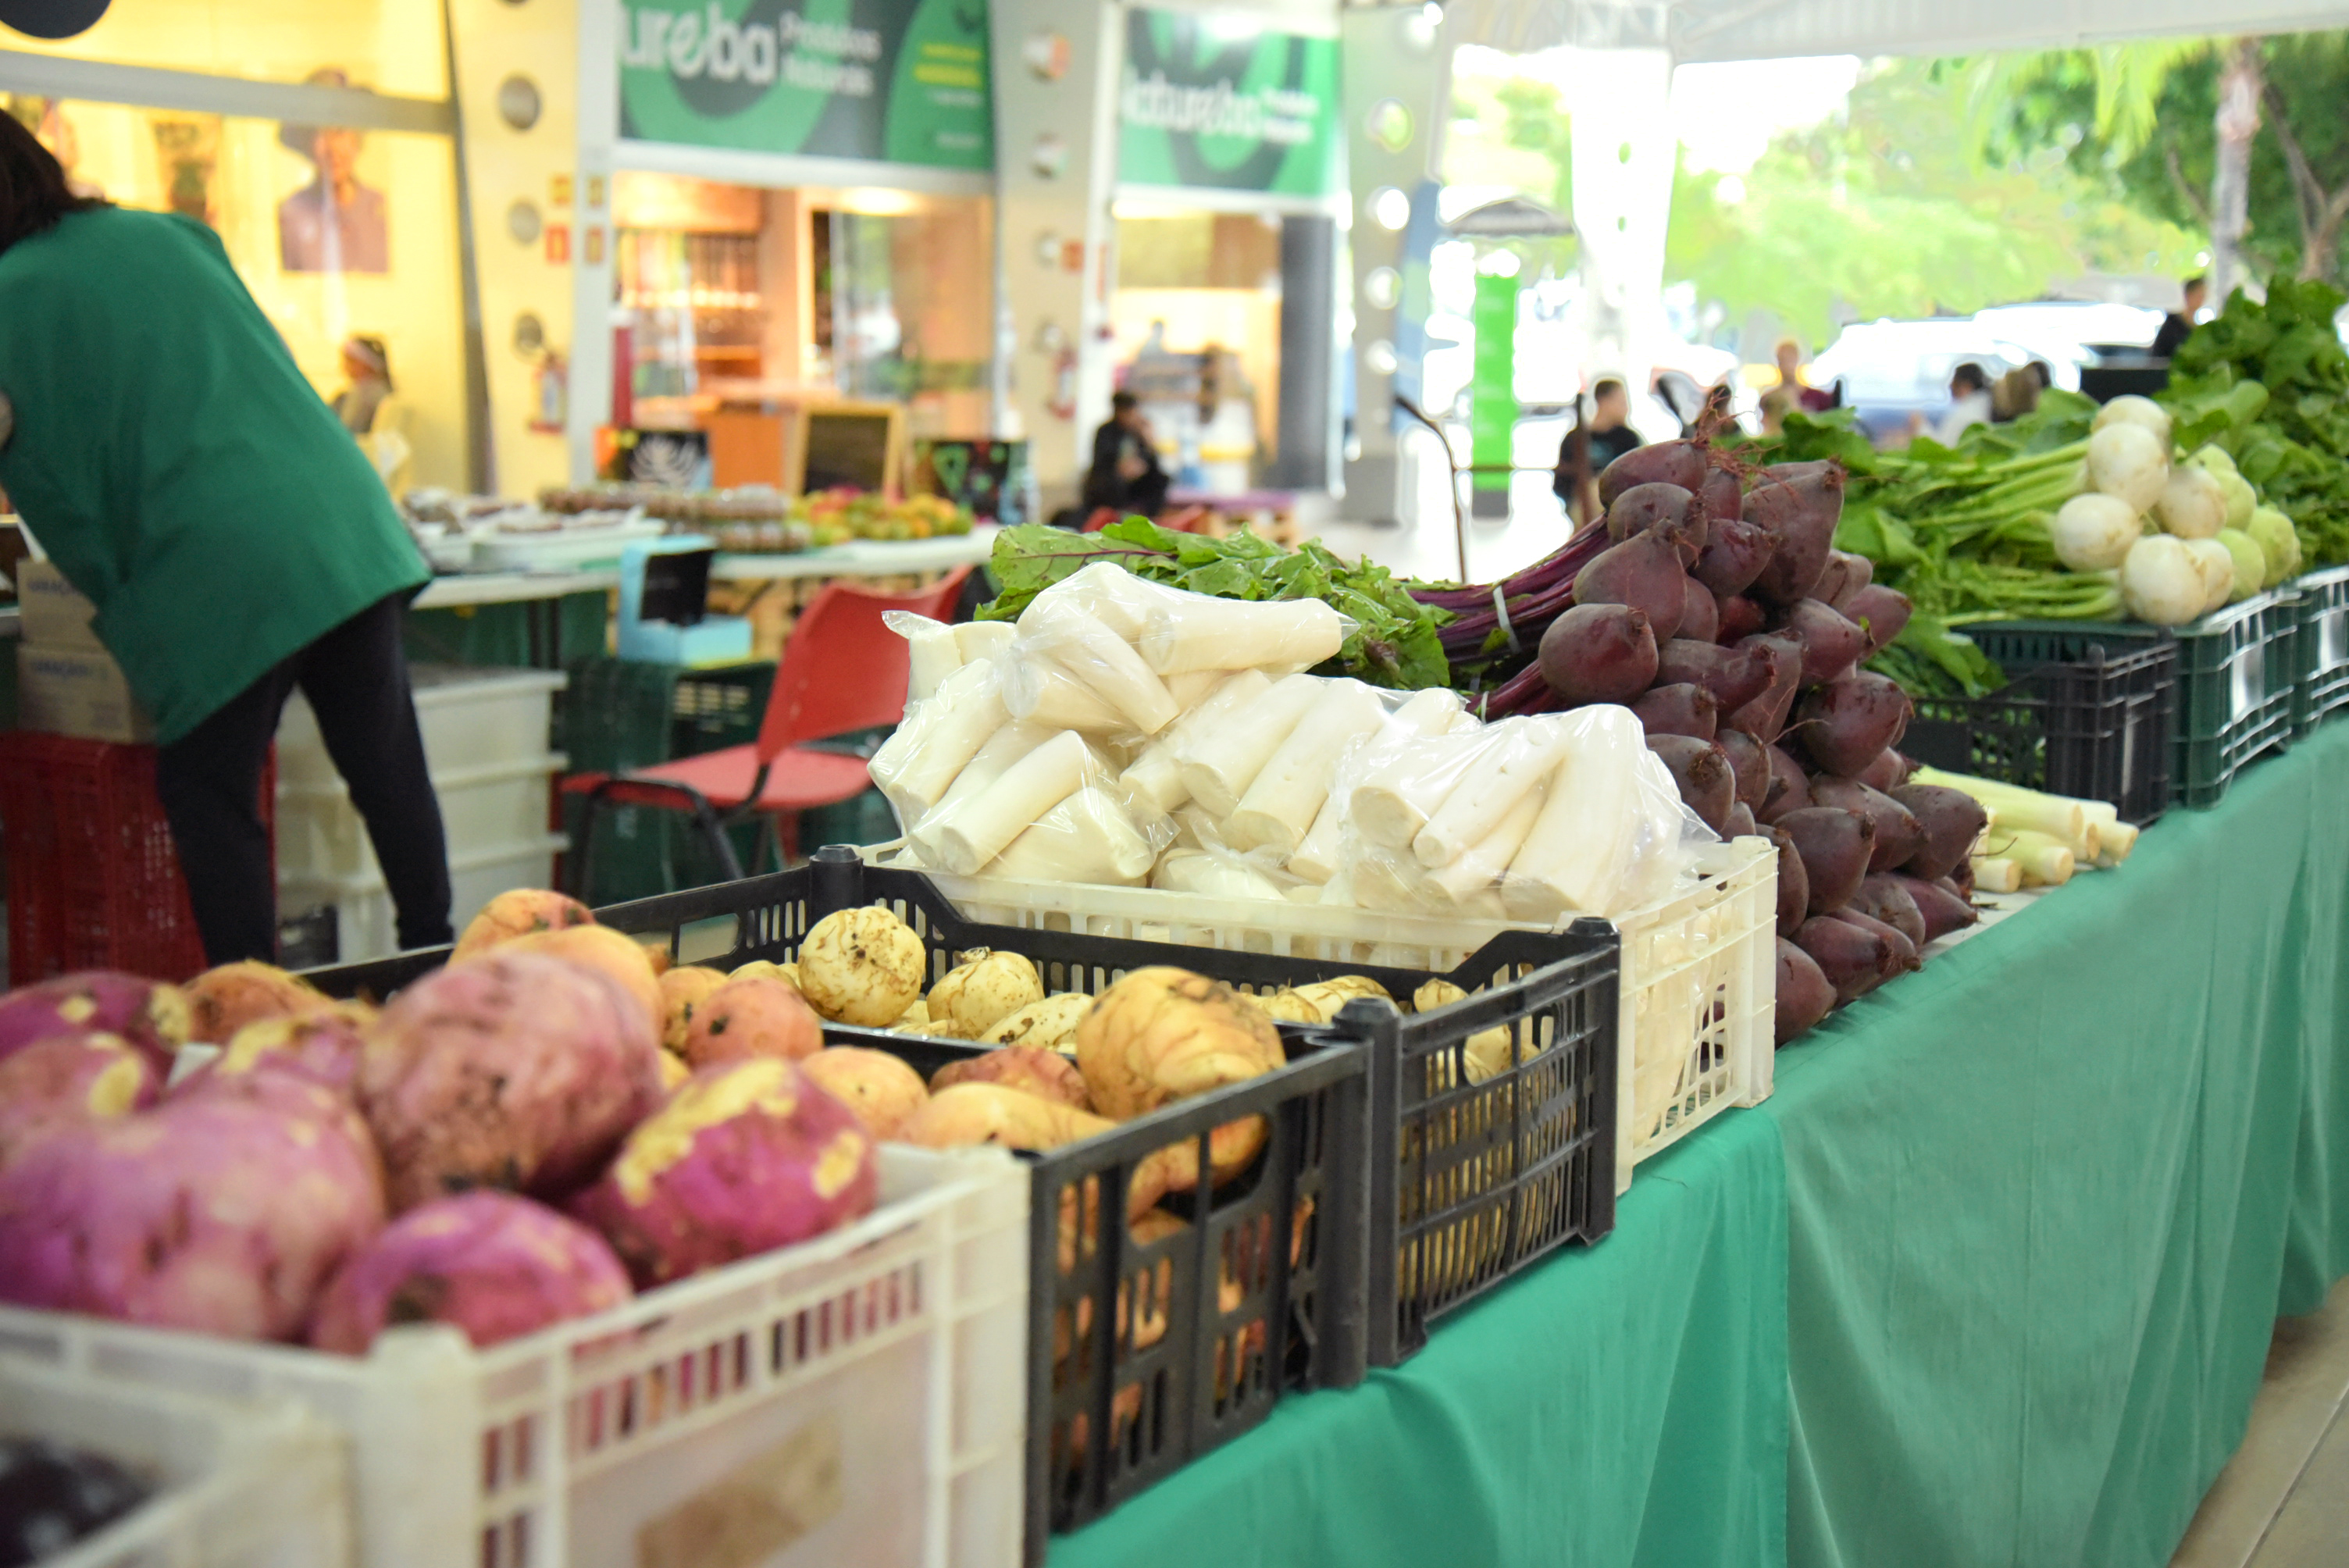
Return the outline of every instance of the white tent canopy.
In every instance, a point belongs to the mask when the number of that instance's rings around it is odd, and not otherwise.
[[[2077,46],[2141,37],[2271,34],[2349,27],[2349,0],[1451,0],[1445,15],[1452,41],[1523,54],[1567,44],[1586,48],[1664,48],[1677,63],[1834,55],[1949,55]]]

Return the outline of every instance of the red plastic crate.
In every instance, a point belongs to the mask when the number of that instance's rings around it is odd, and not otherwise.
[[[0,732],[0,831],[6,851],[9,983],[20,985],[65,973],[95,968],[119,969],[174,982],[189,978],[206,966],[174,845],[155,788],[155,747],[96,741],[27,731]],[[274,847],[274,748],[264,769],[259,805]]]

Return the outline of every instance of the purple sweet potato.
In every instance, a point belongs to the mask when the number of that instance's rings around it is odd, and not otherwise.
[[[34,1042],[0,1061],[0,1167],[55,1129],[83,1121],[117,1119],[150,1106],[159,1095],[160,1081],[149,1057],[112,1034],[85,1030]]]
[[[1811,796],[1815,804],[1862,810],[1874,820],[1877,831],[1869,866],[1870,873],[1884,873],[1903,865],[1924,841],[1924,829],[1915,815],[1897,799],[1856,780],[1822,776],[1811,782]]]
[[[1813,807],[1783,814],[1774,823],[1791,837],[1806,870],[1809,913],[1816,916],[1843,907],[1856,892],[1866,875],[1876,832],[1874,821],[1863,812],[1828,807]]]
[[[1713,594],[1693,577],[1685,580],[1685,593],[1682,617],[1677,634],[1679,637],[1707,644],[1713,643],[1719,633],[1719,604]]]
[[[1868,638],[1868,657],[1882,650],[1897,638],[1912,614],[1912,603],[1904,594],[1880,584],[1868,583],[1852,593],[1838,608],[1847,620],[1862,627]]]
[[[256,1074],[258,1092],[206,1092],[167,1099],[151,1110],[123,1118],[77,1122],[40,1139],[0,1172],[0,1298],[20,1305],[243,1338],[285,1339],[300,1333],[318,1287],[385,1222],[384,1191],[376,1150],[357,1113],[331,1091],[286,1074]]]
[[[1741,520],[1715,520],[1711,527],[1705,549],[1699,553],[1690,573],[1712,592],[1723,598],[1743,594],[1762,573],[1776,547],[1776,539],[1760,523]]]
[[[273,965],[258,961],[242,961],[215,966],[197,975],[185,988],[191,1013],[191,1039],[224,1046],[248,1024],[270,1018],[316,1016],[331,1011],[335,1004],[304,979]]]
[[[595,1176],[625,1135],[661,1100],[659,1051],[655,1023],[622,984],[601,972],[549,956],[496,949],[427,975],[398,994],[371,1031],[357,1082],[357,1099],[382,1148],[394,1212],[477,1186],[514,1190],[554,1201]]]
[[[1895,748],[1888,748],[1856,776],[1860,782],[1888,793],[1901,787],[1915,770],[1917,764]]]
[[[1926,882],[1907,874],[1897,874],[1894,879],[1910,897],[1922,921],[1927,943],[1975,923],[1978,917],[1971,904],[1941,882]]]
[[[1871,917],[1900,932],[1915,948],[1921,949],[1929,939],[1926,923],[1918,905],[1902,884],[1902,879],[1889,873],[1871,873],[1847,909]]]
[[[1698,496],[1712,524],[1742,519],[1742,491],[1736,474],[1725,469],[1716,469],[1707,474]]]
[[[1569,704],[1626,702],[1649,687],[1658,677],[1659,647],[1644,614],[1634,607],[1619,604],[1576,605],[1558,615],[1542,634],[1538,656],[1545,682]]]
[[[1782,934],[1775,942],[1776,965],[1775,1037],[1776,1047],[1784,1046],[1814,1027],[1837,1005],[1839,997],[1816,961],[1802,948]]]
[[[351,1093],[365,1050],[365,1032],[373,1021],[360,1004],[341,1004],[336,1011],[305,1016],[280,1016],[258,1020],[238,1030],[219,1057],[186,1077],[170,1092],[176,1095],[191,1092],[202,1086],[260,1071],[292,1071],[345,1095]]]
[[[1663,761],[1671,773],[1684,804],[1718,834],[1723,832],[1735,800],[1735,778],[1727,756],[1713,742],[1678,735],[1650,735],[1647,747]]]
[[[1831,915],[1821,913],[1805,922],[1793,939],[1795,945],[1814,961],[1825,981],[1833,990],[1837,1005],[1850,1003],[1883,982],[1893,961],[1890,945],[1883,937]]]
[[[1759,596],[1787,606],[1809,595],[1824,572],[1841,508],[1845,478],[1841,466],[1831,460],[1773,465],[1764,470],[1744,498],[1744,518],[1773,533],[1777,544],[1753,586]]]
[[[1634,487],[1649,483],[1668,483],[1693,492],[1701,488],[1707,478],[1709,464],[1706,449],[1700,443],[1685,439],[1660,442],[1636,448],[1608,464],[1597,478],[1601,506],[1609,508],[1621,494]]]
[[[1832,681],[1847,672],[1868,650],[1868,634],[1818,599],[1803,599],[1788,609],[1781,622],[1782,629],[1801,639],[1803,645],[1802,673],[1804,683],[1815,685]]]
[[[1846,907],[1826,917],[1847,923],[1876,935],[1883,942],[1889,955],[1882,979],[1889,980],[1900,974],[1919,969],[1922,962],[1916,946],[1901,930],[1852,907]]]
[[[1744,594],[1717,597],[1717,633],[1714,640],[1723,645],[1734,646],[1764,629],[1767,615],[1758,602]]]
[[[878,1196],[875,1142],[851,1109],[812,1084],[789,1059],[760,1057],[704,1068],[682,1085],[665,1107],[629,1135],[605,1177],[574,1201],[571,1211],[608,1240],[642,1289],[827,1233],[870,1212]]]
[[[167,1075],[178,1047],[190,1038],[191,1015],[186,995],[177,987],[136,975],[112,971],[87,971],[38,983],[0,995],[0,1059],[40,1039],[96,1030],[117,1036],[147,1057],[159,1072]]]
[[[1650,736],[1669,735],[1689,737],[1707,741],[1714,738],[1718,718],[1718,705],[1710,692],[1694,683],[1655,686],[1629,705]]]
[[[1886,748],[1898,745],[1913,709],[1909,696],[1892,679],[1869,672],[1862,672],[1817,688],[1806,695],[1796,709],[1794,727],[1806,751],[1820,770],[1843,778],[1855,778]]]
[[[480,1191],[433,1201],[404,1213],[347,1260],[320,1297],[308,1329],[309,1343],[321,1350],[363,1356],[386,1326],[425,1322],[447,1323],[463,1331],[475,1348],[485,1348],[567,1319],[592,1315],[633,1299],[627,1273],[603,1237],[579,1222],[527,1199],[498,1191]]]
[[[1623,490],[1607,508],[1605,521],[1610,539],[1619,542],[1640,531],[1659,531],[1673,538],[1684,562],[1692,561],[1706,542],[1707,519],[1691,490],[1670,483],[1650,482]]]
[[[1764,748],[1771,775],[1758,816],[1764,823],[1772,822],[1790,811],[1805,809],[1811,805],[1807,773],[1782,747],[1772,745]]]
[[[1791,936],[1809,915],[1808,876],[1795,841],[1781,828],[1767,826],[1762,830],[1777,848],[1776,927],[1781,936]]]
[[[1919,846],[1899,864],[1910,875],[1928,882],[1948,875],[1961,865],[1967,865],[1972,850],[1988,824],[1988,813],[1978,801],[1961,791],[1940,786],[1903,785],[1890,792],[1891,798],[1915,817],[1924,834]]]
[[[1770,769],[1765,748],[1742,731],[1723,730],[1712,737],[1730,760],[1735,779],[1737,801],[1757,813],[1768,798]]]
[[[1609,547],[1585,565],[1576,576],[1572,592],[1576,605],[1614,603],[1632,606],[1644,614],[1660,645],[1675,634],[1685,606],[1685,573],[1673,534],[1644,531]]]

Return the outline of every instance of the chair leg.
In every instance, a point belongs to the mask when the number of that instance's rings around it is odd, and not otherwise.
[[[799,863],[801,858],[800,831],[801,813],[793,812],[776,812],[771,819],[776,840],[779,870],[788,869]]]
[[[566,891],[574,898],[588,903],[588,890],[592,889],[592,869],[595,842],[600,814],[606,805],[607,780],[596,785],[588,794],[580,833],[580,842],[574,846],[574,853],[567,859],[567,880],[571,884]]]
[[[694,808],[695,817],[727,882],[743,881],[744,872],[725,830],[725,826],[709,802],[696,795]]]

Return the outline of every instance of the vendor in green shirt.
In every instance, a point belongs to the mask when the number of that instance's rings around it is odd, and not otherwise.
[[[405,604],[429,574],[365,456],[303,376],[208,228],[185,217],[127,211],[71,194],[57,161],[13,118],[0,114],[0,483],[57,567],[97,607],[94,626],[157,728],[157,782],[211,962],[275,955],[275,886],[258,798],[265,759],[288,694],[302,689],[368,831],[395,903],[403,947],[448,942],[450,893],[441,820],[425,761],[400,636]]]

